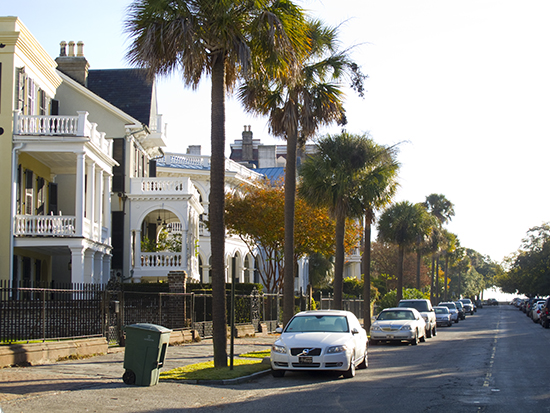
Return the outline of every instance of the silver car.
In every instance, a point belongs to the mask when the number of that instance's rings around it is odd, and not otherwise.
[[[277,377],[283,377],[286,371],[324,370],[341,372],[347,378],[355,377],[355,369],[367,368],[368,364],[367,343],[368,339],[365,331],[354,314],[348,311],[328,310],[300,312],[291,319],[284,330],[277,329],[281,334],[272,346],[271,353],[271,360],[272,376]]]
[[[433,307],[435,312],[437,324],[439,326],[448,326],[448,327],[452,326],[453,321],[452,320],[452,316],[450,311],[448,307],[442,306],[437,306]]]
[[[451,317],[453,322],[458,323],[459,321],[459,312],[457,307],[455,303],[453,302],[441,302],[437,305],[440,306],[444,306],[448,308],[451,313]]]
[[[370,343],[375,344],[381,341],[407,341],[416,346],[419,341],[423,343],[426,339],[426,324],[421,314],[415,308],[395,307],[383,310],[377,317],[371,326],[370,333]]]

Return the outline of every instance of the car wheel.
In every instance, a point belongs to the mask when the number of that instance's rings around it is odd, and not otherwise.
[[[350,365],[349,369],[344,372],[343,375],[344,378],[353,378],[355,375],[355,367],[353,354],[350,359]]]
[[[449,321],[448,325],[446,326],[451,327],[452,325],[452,321]]]
[[[531,320],[535,323],[539,322],[538,321],[538,320],[534,318]]]
[[[366,369],[368,366],[368,354],[367,349],[366,347],[365,352],[362,362],[358,364],[357,369]]]
[[[417,329],[415,336],[410,342],[411,345],[418,345],[419,341],[419,337],[418,336],[419,334]]]
[[[421,342],[425,342],[426,340],[426,334],[425,334],[419,338],[420,343]]]
[[[544,323],[541,325],[545,328],[549,328],[550,326],[550,320],[546,319]]]
[[[437,326],[434,326],[432,332],[432,337],[438,336],[437,335]]]
[[[458,316],[455,322],[455,323],[459,323],[459,321]]]
[[[271,372],[273,377],[283,377],[285,374],[285,370],[276,370],[272,369]]]
[[[425,329],[425,337],[430,338],[432,337],[432,331],[429,327],[428,329]]]

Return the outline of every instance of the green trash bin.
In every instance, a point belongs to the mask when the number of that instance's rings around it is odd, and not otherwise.
[[[132,385],[151,386],[158,384],[160,369],[163,365],[172,330],[166,328],[158,325],[143,323],[137,324],[129,325],[125,327],[126,336],[124,360],[124,366],[125,372],[123,376],[124,383]]]

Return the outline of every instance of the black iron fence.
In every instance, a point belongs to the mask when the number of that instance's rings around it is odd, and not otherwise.
[[[65,284],[31,285],[20,282],[15,284],[7,281],[0,281],[0,342],[11,342],[97,336],[105,336],[111,344],[123,343],[123,326],[138,323],[149,323],[161,325],[173,330],[194,329],[203,337],[212,337],[212,295],[207,293],[185,293],[124,291],[124,285]],[[269,332],[274,331],[276,327],[282,325],[282,294],[262,294],[254,289],[250,295],[239,294],[235,298],[235,323],[240,324],[253,324],[256,331],[260,331],[265,328]],[[363,313],[363,299],[343,299],[344,309],[353,312],[360,319]],[[332,296],[319,296],[320,309],[333,309]],[[296,309],[303,310],[308,308],[308,297],[300,297],[296,299]],[[231,298],[228,292],[227,299],[227,319],[229,324]]]
[[[105,336],[111,344],[122,343],[124,326],[137,323],[149,323],[158,324],[174,330],[189,329],[196,329],[202,337],[212,336],[212,294],[125,291],[120,284],[117,289],[109,285],[78,284],[32,285],[0,281],[0,342],[10,342],[96,336]],[[239,295],[235,297],[235,323],[252,323],[258,332],[262,327],[262,323],[271,332],[279,325],[280,303],[282,297],[278,295],[264,295],[254,291],[249,295]],[[227,297],[229,321],[230,294]]]

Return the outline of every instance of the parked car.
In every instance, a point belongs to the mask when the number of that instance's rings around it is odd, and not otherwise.
[[[540,317],[540,322],[543,328],[549,328],[550,326],[550,295],[545,301],[545,302],[541,310]]]
[[[354,314],[348,311],[330,310],[323,310],[319,311],[308,311],[297,313],[289,322],[283,331],[280,327],[276,330],[282,334],[271,347],[271,368],[273,377],[283,377],[286,371],[325,370],[342,372],[345,378],[355,377],[355,368],[361,369],[367,368],[368,364],[367,344],[368,340],[366,331],[362,327]]]
[[[437,325],[440,326],[448,326],[448,327],[452,326],[453,321],[452,320],[452,315],[448,307],[442,306],[436,306],[435,305],[434,310],[436,317]]]
[[[497,300],[493,298],[490,298],[486,300],[486,304],[489,306],[498,306],[498,302]]]
[[[381,341],[407,341],[416,346],[419,342],[424,342],[426,338],[426,324],[424,319],[420,313],[414,308],[402,307],[395,307],[382,310],[370,327],[370,343],[375,344]]]
[[[398,302],[398,307],[415,308],[423,317],[426,324],[426,337],[430,338],[437,335],[437,328],[436,316],[432,306],[430,300],[426,299],[405,299]]]
[[[465,312],[471,314],[469,315],[474,315],[475,309],[475,307],[471,300],[467,298],[466,298],[458,300],[463,304],[464,310]]]
[[[464,308],[462,302],[458,301],[456,301],[454,302],[457,308],[459,314],[459,318],[462,320],[465,320],[466,316]]]
[[[531,313],[531,317],[534,323],[540,323],[540,316],[545,303],[545,302],[546,301],[542,300],[535,303],[534,304]]]
[[[441,302],[437,305],[440,306],[444,306],[448,308],[451,313],[451,317],[453,322],[458,323],[459,321],[459,313],[456,304],[453,302]]]

